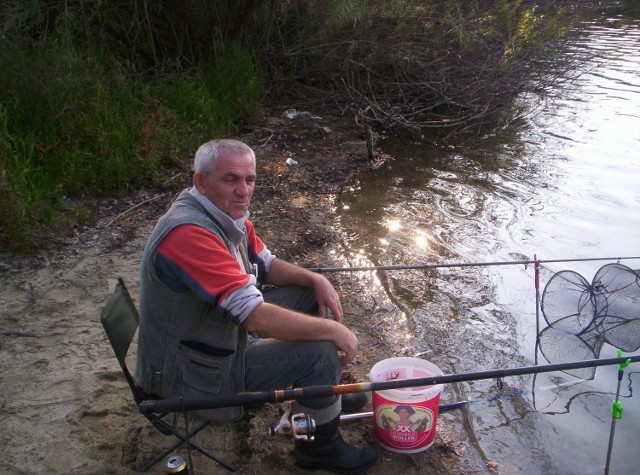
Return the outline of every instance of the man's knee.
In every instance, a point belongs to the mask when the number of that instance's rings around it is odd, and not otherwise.
[[[274,304],[294,310],[302,313],[311,314],[317,314],[318,308],[318,304],[313,289],[299,286],[285,286],[281,287],[276,287],[263,292],[263,297],[265,302]]]
[[[334,344],[329,341],[305,341],[300,343],[299,355],[306,360],[306,367],[305,374],[300,377],[298,384],[302,386],[319,385],[334,385],[339,383],[341,372],[341,364]]]
[[[338,382],[340,377],[341,371],[341,365],[338,353],[336,347],[334,343],[330,341],[317,341],[313,342],[309,342],[317,347],[317,351],[319,355],[321,355],[322,360],[327,362],[328,365],[333,369],[333,373],[336,375],[335,382],[336,384]]]

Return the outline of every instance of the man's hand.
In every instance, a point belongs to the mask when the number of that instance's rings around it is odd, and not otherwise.
[[[314,289],[315,295],[319,305],[319,316],[323,317],[327,317],[327,309],[331,312],[335,321],[342,322],[343,314],[339,295],[327,278],[320,274],[316,273],[279,259],[274,259],[271,264],[268,281],[269,284],[278,285],[297,285]]]
[[[339,295],[338,294],[332,285],[324,276],[317,274],[314,283],[314,287],[315,295],[319,305],[319,315],[322,317],[328,317],[328,310],[333,314],[333,318],[338,322],[342,322],[343,314]]]
[[[358,341],[356,335],[343,325],[339,324],[344,331],[334,341],[339,353],[341,365],[344,367],[354,359],[357,353],[358,345]]]

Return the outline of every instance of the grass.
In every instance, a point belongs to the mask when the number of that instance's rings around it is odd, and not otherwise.
[[[161,187],[171,169],[184,169],[197,146],[205,140],[228,133],[238,122],[260,111],[260,91],[250,55],[237,48],[232,49],[206,72],[170,69],[148,76],[117,65],[108,69],[86,57],[64,55],[52,48],[38,45],[17,48],[6,40],[0,40],[0,69],[6,72],[0,82],[0,202],[3,212],[0,216],[0,248],[25,252],[39,246],[38,229],[65,224],[57,218],[70,198],[76,199],[129,192],[144,186]]]

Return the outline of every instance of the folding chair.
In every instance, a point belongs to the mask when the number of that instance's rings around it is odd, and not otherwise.
[[[133,395],[137,408],[142,401],[157,400],[162,398],[145,393],[135,382],[126,364],[126,358],[130,345],[139,325],[139,314],[122,278],[118,278],[114,293],[109,299],[101,315],[101,321],[114,352]],[[200,423],[196,428],[184,433],[179,432],[176,427],[177,416],[174,414],[172,425],[163,420],[167,414],[155,413],[143,414],[161,433],[177,437],[178,441],[143,466],[140,471],[145,472],[155,465],[183,444],[187,444],[188,450],[192,448],[231,471],[237,471],[236,467],[218,458],[190,439],[208,425],[208,421]],[[183,414],[185,421],[185,428],[187,414]]]

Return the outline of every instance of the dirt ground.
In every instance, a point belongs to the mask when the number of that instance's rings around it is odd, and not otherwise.
[[[77,228],[72,236],[51,237],[51,246],[36,255],[19,257],[0,253],[0,441],[3,448],[1,472],[13,474],[101,473],[130,474],[173,441],[154,430],[136,409],[99,321],[100,313],[119,276],[124,278],[136,302],[138,298],[140,257],[147,238],[155,222],[178,192],[190,182],[189,165],[185,160],[185,172],[172,178],[176,189],[164,193],[142,190],[124,200],[103,200],[95,205],[95,226]],[[333,265],[330,249],[342,238],[330,227],[331,199],[368,163],[362,133],[352,121],[343,117],[321,118],[306,114],[276,114],[261,125],[238,135],[257,151],[259,181],[252,205],[252,217],[258,233],[277,256],[305,266],[321,267]],[[267,405],[249,412],[242,422],[210,426],[195,439],[221,458],[238,466],[238,473],[262,473],[305,472],[295,466],[291,439],[270,436],[267,429],[277,423],[279,405]],[[368,473],[488,473],[492,469],[468,454],[465,439],[452,419],[440,418],[435,445],[416,455],[396,454],[378,447],[379,461]],[[356,281],[337,275],[328,276],[342,294],[346,322],[360,338],[360,351],[356,361],[345,369],[344,381],[366,381],[369,369],[379,360],[396,355],[393,346],[366,319],[373,305],[364,299]],[[344,424],[345,439],[360,443],[375,445],[370,418]],[[191,473],[226,473],[225,469],[193,452]],[[164,463],[159,463],[149,473],[165,473]],[[189,453],[183,448],[175,451],[187,459]]]

